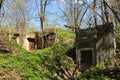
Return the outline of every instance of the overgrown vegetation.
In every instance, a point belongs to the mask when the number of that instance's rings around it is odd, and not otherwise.
[[[104,74],[104,70],[108,67],[115,62],[115,56],[114,56],[111,58],[107,59],[103,62],[102,62],[94,67],[91,68],[85,71],[78,79],[86,79],[91,80],[89,79],[98,80],[109,80],[110,78],[110,77]]]
[[[15,54],[20,53],[26,53],[28,51],[25,49],[21,47],[23,46],[18,45],[14,40],[9,38],[7,34],[7,33],[1,31],[0,34],[2,34],[6,42],[5,41],[5,46],[9,48],[11,51],[12,49]]]
[[[19,54],[0,54],[0,78],[1,80],[5,79],[18,80],[22,79],[25,80],[44,80],[48,79],[51,80],[68,79],[75,80],[73,79],[84,80],[107,80],[111,79],[111,75],[107,75],[106,72],[108,72],[117,68],[118,70],[120,69],[120,65],[119,64],[116,66],[111,68],[110,66],[113,65],[117,65],[113,63],[116,62],[116,59],[120,59],[120,55],[119,54],[108,59],[107,58],[105,62],[102,62],[94,67],[93,67],[89,69],[83,73],[81,74],[77,74],[80,72],[76,71],[75,76],[73,76],[73,72],[75,71],[75,66],[74,62],[71,58],[66,55],[66,52],[72,48],[73,48],[74,44],[74,34],[68,31],[60,29],[57,29],[57,35],[59,39],[59,43],[51,47],[46,48],[42,50],[36,50],[32,52],[29,52],[24,49],[20,46],[13,41],[15,40],[10,41],[13,47],[14,46],[19,50],[20,50]],[[8,38],[5,34],[4,36],[7,41],[8,39]],[[63,76],[62,78],[60,74],[63,74]],[[116,77],[114,74],[112,78]],[[64,73],[64,72],[68,73],[64,75]],[[71,41],[66,41],[69,40]],[[119,77],[118,75],[117,77]]]
[[[117,50],[116,55],[112,56],[112,57],[107,59],[103,62],[102,62],[94,67],[91,68],[84,72],[78,79],[83,80],[84,79],[85,80],[89,79],[87,80],[109,80],[113,79],[117,80],[120,79],[120,51],[119,53],[120,45],[120,37],[119,32],[120,34],[120,29],[118,25],[115,29],[115,34],[117,47],[118,52]]]
[[[116,40],[117,48],[120,49],[120,26],[116,26],[115,28],[115,32]]]
[[[66,55],[66,52],[73,46],[74,40],[73,34],[65,31],[63,30],[58,29],[58,37],[62,39],[59,40],[65,39],[64,40],[69,38],[72,40],[69,43],[71,44],[70,48],[68,45],[70,45],[63,42],[65,41],[60,42],[54,46],[46,48],[42,50],[37,50],[32,52],[28,52],[20,46],[16,44],[12,39],[11,44],[20,50],[20,53],[18,54],[4,54],[6,55],[0,54],[0,79],[11,79],[13,80],[18,79],[22,79],[24,80],[29,79],[38,80],[43,79],[41,80],[52,79],[58,79],[57,71],[58,72],[58,74],[61,69],[62,68],[73,71],[72,65],[73,67],[73,60]],[[5,37],[6,41],[8,39],[6,35]]]

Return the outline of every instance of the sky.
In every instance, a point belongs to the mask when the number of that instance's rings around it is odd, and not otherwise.
[[[63,14],[60,10],[58,6],[58,4],[63,11],[64,7],[63,5],[61,7],[61,4],[63,4],[66,2],[63,0],[55,0],[51,2],[51,5],[48,5],[47,10],[48,8],[48,12],[49,10],[51,14],[49,15],[48,15],[50,23],[53,24],[54,27],[55,23],[57,27],[62,27],[63,28],[65,24],[66,26],[65,20],[64,22],[63,18],[60,17],[63,17]],[[50,26],[52,26],[51,24]],[[75,1],[76,1],[77,0],[75,0]]]
[[[54,26],[56,24],[58,25],[56,26],[62,27],[63,25],[64,24],[61,25],[57,23],[61,23],[59,19],[61,18],[58,17],[58,13],[60,13],[60,10],[58,9],[57,2],[56,1],[52,1],[50,4],[50,5],[47,6],[47,13],[46,17],[47,15],[47,20],[49,20],[49,25],[48,23],[49,26],[47,27],[52,26]],[[34,25],[39,29],[40,26],[39,21],[40,23],[39,19],[33,19],[35,20],[31,20]],[[63,2],[63,0],[58,0],[61,2]],[[52,24],[53,24],[54,25],[52,25]]]
[[[63,29],[64,25],[66,25],[65,21],[61,18],[63,16],[60,10],[59,9],[57,4],[63,4],[64,2],[64,0],[52,0],[52,3],[51,1],[50,5],[47,6],[47,12],[48,10],[47,15],[47,20],[49,24],[47,24],[48,28],[50,26],[55,26],[56,25],[58,27],[62,27]],[[39,18],[35,19],[32,19],[29,21],[30,25],[34,25],[39,31],[40,29],[40,23]],[[34,10],[36,9],[33,9],[34,11],[31,12],[31,14],[34,13],[33,17],[34,16],[36,16],[37,11]],[[33,6],[35,8],[35,3],[34,2],[36,1],[34,0],[30,0],[33,1],[34,4],[29,5],[31,6],[29,7]],[[89,3],[93,1],[94,0],[85,0],[89,2]],[[81,1],[78,3],[83,3]],[[60,7],[63,8],[64,8],[64,6]],[[60,3],[55,2],[57,1]],[[86,18],[88,17],[86,16],[85,16]],[[74,1],[76,2],[77,0]]]
[[[64,26],[66,24],[65,21],[61,18],[63,15],[58,7],[58,4],[63,4],[64,3],[64,0],[58,0],[56,1],[56,0],[53,1],[47,6],[47,10],[48,12],[47,12],[47,19],[48,19],[48,22],[49,24],[47,24],[47,27],[55,27],[56,26],[56,27],[61,27],[61,28],[64,28]],[[39,19],[31,20],[33,24],[35,25],[38,29],[39,30],[40,24],[39,23],[40,22]],[[64,6],[60,7],[63,8]],[[58,2],[57,1],[58,1]]]

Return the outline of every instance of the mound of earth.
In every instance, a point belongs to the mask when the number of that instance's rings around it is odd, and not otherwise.
[[[9,40],[5,39],[3,35],[1,33],[0,35],[0,53],[5,54],[14,53],[18,53],[18,52],[17,48],[14,47]]]

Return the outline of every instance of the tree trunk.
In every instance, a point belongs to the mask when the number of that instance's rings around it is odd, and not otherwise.
[[[41,4],[40,2],[41,6],[40,11],[40,18],[41,28],[42,32],[44,29],[44,25],[45,19],[44,16],[45,18],[45,13],[47,2],[47,0],[46,0],[44,4],[43,5],[43,0],[41,0]],[[43,49],[45,45],[43,44],[45,43],[44,36],[42,38],[41,44],[42,42],[41,47]]]
[[[108,18],[108,14],[107,7],[105,2],[107,1],[103,0],[104,8],[104,12],[106,19],[107,24],[109,22]]]
[[[106,5],[112,12],[120,24],[120,18],[116,11],[111,8],[107,3],[105,0],[104,1],[104,2]]]
[[[101,0],[101,15],[104,19],[104,15],[103,4],[103,0]],[[102,20],[102,24],[106,23],[104,22],[106,21]]]
[[[94,16],[95,26],[97,26],[97,16],[96,11],[97,13],[96,4],[97,0],[94,0]]]
[[[3,2],[6,0],[0,0],[0,10],[2,8]]]

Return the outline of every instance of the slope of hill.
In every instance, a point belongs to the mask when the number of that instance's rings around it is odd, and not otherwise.
[[[14,46],[12,47],[16,47],[19,51],[20,50],[18,54],[9,54],[3,55],[5,54],[0,54],[0,78],[1,80],[5,79],[12,80],[19,80],[24,79],[22,80],[30,79],[37,80],[56,79],[60,79],[64,78],[69,79],[67,78],[72,78],[71,72],[73,72],[74,68],[74,63],[72,59],[66,55],[66,52],[73,47],[74,43],[74,34],[64,30],[58,29],[58,33],[57,34],[59,39],[59,43],[51,47],[46,48],[42,50],[37,50],[32,52],[28,52],[24,49],[22,48],[13,41],[9,42]],[[7,36],[6,39],[8,39]],[[69,40],[69,41],[66,40],[70,39]]]
[[[10,42],[9,43],[13,46],[10,48],[14,47],[19,51],[18,54],[0,54],[0,80],[39,80],[62,80],[66,79],[75,80],[105,80],[116,79],[116,80],[120,79],[120,55],[119,53],[111,58],[106,60],[105,62],[102,62],[94,67],[91,68],[81,74],[78,70],[75,70],[76,65],[74,63],[73,59],[67,56],[67,52],[72,49],[73,49],[74,45],[74,34],[65,30],[59,29],[58,28],[57,36],[58,34],[59,43],[51,47],[46,48],[42,50],[36,50],[32,52],[29,52],[24,49],[20,46],[16,44],[13,40],[11,41],[9,41],[7,37],[5,35],[4,38],[5,40]],[[3,37],[1,38],[2,40],[3,38]]]
[[[0,32],[0,53],[5,54],[15,54],[20,53],[24,50],[25,52],[25,49],[24,49],[20,46],[13,40],[8,37],[7,33],[3,32]]]

